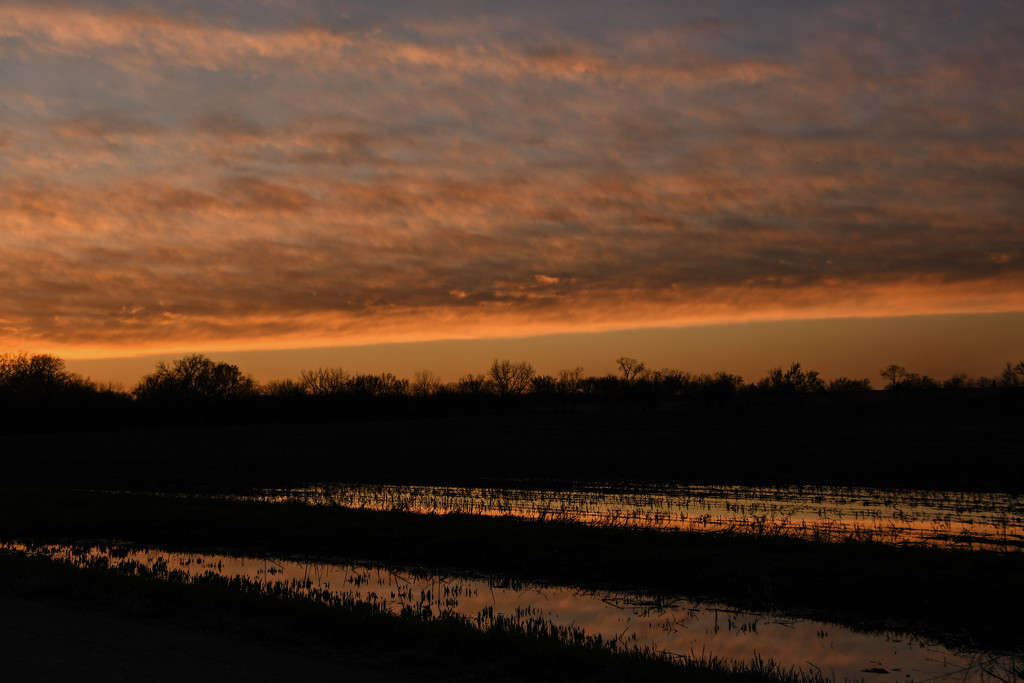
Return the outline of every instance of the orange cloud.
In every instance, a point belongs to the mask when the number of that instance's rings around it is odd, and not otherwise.
[[[1017,86],[1022,49],[1002,29],[964,30],[954,49],[938,24],[901,43],[870,7],[856,21],[826,7],[806,19],[818,29],[775,41],[754,19],[660,22],[569,29],[544,12],[533,22],[502,15],[321,22],[232,21],[226,14],[106,11],[44,4],[0,7],[0,59],[21,76],[0,82],[0,97],[9,108],[0,137],[0,275],[9,286],[0,294],[0,345],[46,350],[282,347],[796,318],[1022,310],[1021,171],[1024,95]]]
[[[655,81],[704,86],[719,82],[754,83],[792,74],[790,68],[765,60],[747,60],[690,66],[649,63],[624,63],[586,51],[520,50],[508,45],[449,45],[414,42],[399,42],[368,32],[350,34],[311,27],[251,31],[143,12],[100,12],[65,6],[14,5],[0,8],[0,38],[16,38],[26,43],[19,49],[37,54],[84,55],[122,69],[200,68],[214,71],[234,69],[263,71],[278,68],[387,69],[395,66],[424,67],[437,72],[469,72],[513,80],[528,76],[577,80],[588,75],[627,81]]]
[[[215,70],[244,63],[255,64],[253,60],[285,61],[304,61],[310,54],[327,55],[342,52],[351,42],[342,35],[312,28],[305,28],[259,34],[143,12],[99,12],[67,6],[23,5],[0,8],[0,38],[20,38],[29,44],[26,48],[36,53],[85,54],[97,59],[114,61],[121,68],[155,67],[162,63]]]

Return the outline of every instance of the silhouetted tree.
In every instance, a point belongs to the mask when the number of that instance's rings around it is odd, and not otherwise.
[[[824,383],[817,371],[804,371],[799,363],[793,362],[789,369],[784,371],[781,367],[774,368],[769,371],[767,376],[758,382],[757,387],[764,391],[779,394],[803,394],[824,391]]]
[[[624,384],[623,380],[617,376],[612,374],[608,374],[600,377],[589,377],[585,382],[588,393],[596,403],[603,404],[608,407],[622,402],[624,394],[623,388]]]
[[[357,374],[348,381],[348,390],[354,395],[366,397],[387,397],[402,396],[408,394],[409,382],[405,379],[401,379],[390,373],[383,373],[379,374]]]
[[[282,380],[271,380],[263,384],[260,388],[260,393],[265,396],[289,398],[302,396],[305,392],[302,383],[289,378]]]
[[[305,393],[314,396],[329,396],[336,395],[344,391],[350,378],[342,368],[334,367],[321,367],[314,370],[300,372],[300,383]]]
[[[453,388],[454,392],[461,395],[480,396],[492,393],[491,383],[487,376],[480,374],[475,375],[471,373],[457,380]]]
[[[577,366],[570,370],[560,370],[557,381],[557,386],[560,393],[567,397],[574,397],[582,391],[584,382],[583,367]]]
[[[929,376],[911,372],[907,372],[898,383],[895,388],[900,390],[909,391],[922,391],[940,389],[939,383]]]
[[[124,393],[110,386],[99,388],[94,382],[68,370],[64,360],[51,354],[0,354],[0,422],[5,430],[25,431],[30,430],[57,431],[71,429],[92,429],[109,427],[124,423],[131,408],[130,398]]]
[[[529,393],[535,399],[534,406],[541,405],[547,408],[558,411],[560,404],[560,394],[557,379],[551,375],[536,375],[531,379]]]
[[[412,395],[420,397],[426,397],[435,395],[441,390],[442,384],[440,377],[435,373],[428,369],[424,369],[415,373],[413,381],[410,387]]]
[[[515,363],[510,360],[502,360],[494,359],[489,374],[499,396],[506,397],[521,395],[529,389],[531,380],[534,375],[534,370],[531,364],[524,361]]]
[[[628,384],[632,383],[646,371],[646,364],[632,357],[620,357],[615,361],[622,374],[624,381]]]
[[[828,382],[826,389],[828,392],[839,393],[865,392],[871,390],[871,383],[869,379],[855,379],[844,377],[839,377]]]
[[[1020,389],[1024,388],[1024,362],[1020,362],[1015,365],[1006,364],[999,379],[999,386],[1003,388]]]
[[[725,372],[718,372],[713,375],[702,375],[699,379],[699,395],[704,402],[713,404],[722,405],[735,402],[737,396],[744,386],[743,377]]]
[[[970,378],[965,373],[956,373],[942,383],[942,388],[946,390],[951,390],[953,391],[974,388],[977,384],[977,380]]]
[[[881,376],[888,381],[887,388],[892,389],[898,388],[903,380],[908,374],[905,368],[896,364],[892,364],[881,371]]]
[[[52,355],[0,354],[0,430],[95,428],[152,422],[202,422],[343,420],[477,414],[522,409],[558,411],[578,402],[608,410],[663,410],[668,407],[723,408],[757,402],[758,397],[800,397],[827,391],[831,401],[849,403],[872,389],[869,380],[840,377],[826,383],[817,372],[803,369],[799,363],[773,368],[760,381],[747,386],[740,376],[722,372],[697,376],[667,368],[654,372],[634,358],[621,357],[616,361],[621,374],[586,378],[581,367],[560,371],[556,376],[536,374],[528,362],[495,359],[487,374],[469,375],[446,385],[430,370],[417,371],[412,382],[389,373],[350,375],[340,368],[322,368],[302,372],[299,380],[272,381],[262,387],[236,367],[197,354],[157,365],[156,372],[143,378],[132,390],[135,400],[116,387],[102,387],[67,370],[63,360]],[[972,379],[961,373],[942,383],[894,364],[879,371],[896,397],[910,399],[914,393],[926,395],[944,387],[952,400],[958,390],[982,388],[990,391],[973,394],[986,398],[1001,394],[1012,401],[1024,388],[1024,362],[1007,363],[998,378]]]
[[[583,369],[580,365],[574,368],[560,370],[555,381],[555,390],[560,399],[563,407],[567,406],[570,410],[575,409],[578,398],[584,393],[586,382]]]
[[[992,389],[997,388],[999,383],[998,379],[981,376],[976,381],[976,388]]]
[[[694,378],[688,373],[668,368],[664,368],[656,373],[652,373],[653,380],[656,384],[656,391],[661,398],[671,400],[674,407],[678,408],[692,399],[695,394],[695,385]]]
[[[133,394],[140,400],[160,399],[208,402],[212,401],[253,396],[257,391],[256,381],[242,373],[237,366],[224,363],[218,363],[200,354],[194,354],[173,362],[170,366],[163,362],[158,363],[156,372],[143,378],[133,390]]]
[[[31,355],[20,353],[18,354],[0,354],[0,391],[21,397],[40,396],[73,390],[96,390],[95,384],[67,370],[64,359],[46,354]]]

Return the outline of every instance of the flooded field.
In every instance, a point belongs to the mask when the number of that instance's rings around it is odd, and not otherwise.
[[[576,487],[566,490],[547,490],[475,487],[320,484],[302,488],[264,491],[247,498],[268,502],[298,501],[312,505],[328,505],[379,510],[401,510],[429,514],[472,514],[629,527],[699,531],[724,531],[793,536],[829,541],[866,540],[895,544],[909,544],[976,549],[1024,550],[1024,498],[1007,494],[831,487],[676,486],[631,486],[615,485]]]
[[[723,605],[703,604],[680,597],[592,591],[562,587],[532,585],[486,577],[442,575],[369,566],[236,557],[211,554],[187,554],[125,548],[42,546],[29,548],[15,544],[1,544],[1,549],[42,554],[76,565],[96,564],[111,566],[136,564],[184,580],[209,573],[251,580],[270,590],[277,586],[318,599],[366,602],[393,613],[410,610],[423,616],[458,615],[483,628],[493,623],[515,624],[525,628],[574,629],[628,647],[648,648],[671,655],[715,657],[746,662],[757,657],[838,680],[895,681],[955,680],[960,681],[1017,681],[1024,677],[1024,651],[1015,654],[957,651],[902,633],[862,633],[824,622],[736,610]]]

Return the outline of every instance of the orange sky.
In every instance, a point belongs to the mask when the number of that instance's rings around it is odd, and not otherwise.
[[[958,372],[974,377],[997,377],[1005,363],[1024,361],[1024,313],[760,322],[669,328],[652,328],[593,333],[435,341],[301,349],[230,351],[199,349],[219,361],[233,363],[260,381],[298,377],[301,371],[324,367],[340,367],[352,373],[390,372],[411,379],[421,369],[430,369],[449,382],[470,373],[485,373],[494,357],[529,361],[540,373],[557,374],[558,370],[582,366],[587,376],[617,373],[615,359],[625,354],[642,360],[652,369],[670,368],[695,373],[732,372],[752,382],[766,375],[769,368],[799,362],[830,380],[841,376],[870,379],[877,388],[883,385],[878,372],[893,362],[943,381]],[[152,372],[157,362],[178,358],[185,353],[166,353],[125,358],[69,360],[69,368],[101,382],[119,382],[129,389],[144,375]]]
[[[567,333],[600,371],[606,341],[625,337],[609,358],[650,348],[652,365],[688,366],[650,341],[670,327],[680,340],[720,334],[706,349],[731,348],[743,357],[713,369],[768,368],[798,354],[763,354],[734,342],[743,330],[789,330],[791,347],[804,349],[803,320],[818,320],[839,357],[854,359],[878,325],[840,321],[890,318],[894,330],[926,316],[969,315],[980,336],[934,337],[907,344],[894,355],[960,358],[964,369],[982,374],[1024,354],[1013,314],[1024,311],[1024,87],[1024,11],[1016,4],[949,2],[893,7],[891,3],[720,2],[708,6],[658,2],[477,3],[333,3],[326,0],[229,2],[0,2],[0,350],[56,353],[70,359],[281,350],[250,358],[279,359],[279,374],[296,374],[295,350],[408,344],[397,357],[450,365],[422,343],[455,339],[446,353],[494,357],[519,337],[538,366],[554,363]],[[851,366],[841,372],[867,377],[879,359]],[[1013,357],[990,360],[993,345],[1020,349]],[[934,374],[958,370],[935,360]]]

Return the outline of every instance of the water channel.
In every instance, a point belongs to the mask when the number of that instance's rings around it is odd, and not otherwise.
[[[1014,655],[959,651],[907,634],[856,631],[826,622],[738,610],[727,606],[695,602],[680,596],[649,595],[524,584],[490,577],[436,574],[355,564],[334,564],[286,559],[247,558],[213,554],[189,554],[120,547],[26,546],[0,543],[2,549],[45,554],[60,561],[81,564],[95,558],[105,558],[112,567],[129,561],[193,577],[211,572],[226,577],[240,576],[268,587],[279,582],[310,592],[328,590],[332,595],[370,603],[396,614],[407,606],[419,613],[460,615],[483,627],[496,618],[537,619],[560,626],[572,626],[627,646],[647,647],[665,653],[748,661],[757,657],[837,680],[865,680],[869,682],[955,680],[959,681],[1020,680],[1024,677],[1024,651]]]

